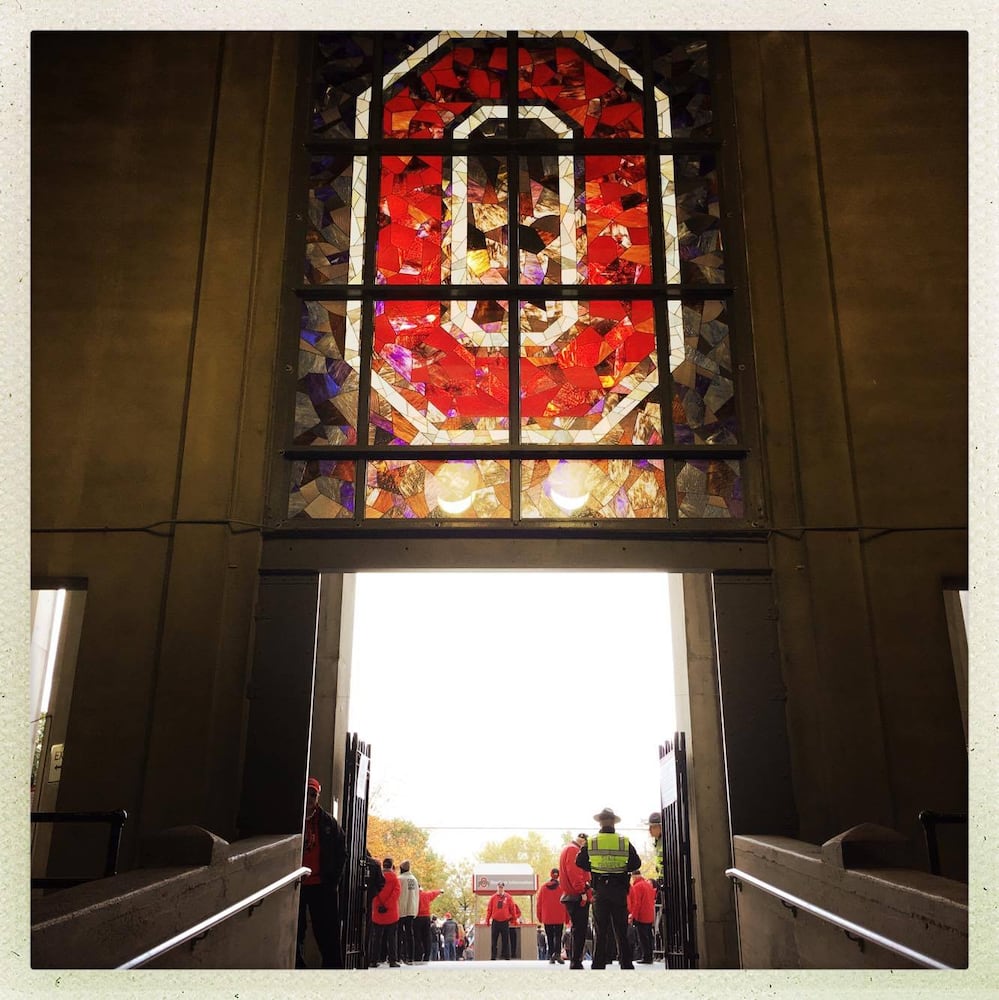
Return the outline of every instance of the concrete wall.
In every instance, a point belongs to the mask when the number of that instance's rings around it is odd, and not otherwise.
[[[861,821],[876,821],[917,838],[919,809],[966,810],[966,756],[942,595],[944,577],[967,575],[966,37],[960,34],[848,33],[743,33],[730,37],[746,243],[745,249],[769,502],[782,660],[796,801],[802,838],[818,842]]]
[[[139,833],[193,821],[231,837],[237,809],[247,663],[259,553],[264,487],[287,193],[297,41],[268,33],[78,33],[33,35],[33,101],[32,574],[37,586],[67,575],[87,579],[87,602],[59,800],[60,809],[127,809],[131,817],[123,845],[123,864],[135,857]]]
[[[32,908],[31,962],[34,969],[111,969],[119,967],[275,883],[300,866],[300,837],[252,838],[231,844],[190,828],[185,831],[172,831],[165,839],[175,841],[152,864],[127,873],[64,890],[35,901]],[[256,905],[240,910],[223,922],[144,965],[151,969],[184,968],[294,968],[295,934],[299,889],[297,880],[265,896]],[[198,855],[208,848],[208,856],[196,859],[182,856],[193,848]]]

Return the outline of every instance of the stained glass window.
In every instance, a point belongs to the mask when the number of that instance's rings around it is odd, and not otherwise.
[[[299,214],[305,246],[297,285],[298,349],[294,427],[284,453],[289,483],[288,518],[342,525],[402,521],[426,525],[474,520],[528,526],[547,521],[690,524],[701,519],[742,519],[745,446],[739,423],[732,338],[733,296],[725,260],[722,175],[713,100],[710,38],[657,32],[487,31],[335,32],[315,36]]]

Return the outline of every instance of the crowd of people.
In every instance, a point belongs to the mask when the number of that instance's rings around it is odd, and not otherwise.
[[[589,959],[591,969],[599,970],[616,961],[622,970],[653,963],[658,902],[664,881],[661,813],[651,813],[648,823],[655,850],[656,874],[653,882],[641,875],[642,862],[629,838],[615,831],[621,820],[609,807],[594,815],[600,829],[594,835],[580,833],[561,850],[558,868],[553,867],[537,892],[537,958],[577,970]],[[398,870],[391,856],[379,862],[367,853],[368,934],[366,943],[367,967],[414,965],[437,961],[461,961],[474,957],[475,929],[465,928],[448,912],[441,917],[431,914],[431,906],[443,890],[422,888],[409,860],[402,861]],[[308,779],[302,865],[311,871],[301,882],[296,967],[305,968],[306,923],[310,923],[325,968],[341,968],[338,889],[346,859],[345,837],[335,819],[319,806],[320,782]],[[485,924],[489,927],[489,958],[502,961],[518,958],[523,912],[502,880],[486,904]]]

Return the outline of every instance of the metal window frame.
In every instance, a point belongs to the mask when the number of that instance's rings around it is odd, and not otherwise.
[[[310,114],[317,35],[305,32],[300,39],[296,126],[291,174],[281,317],[266,526],[268,533],[303,535],[450,533],[521,534],[557,530],[614,536],[625,534],[726,535],[757,532],[764,523],[758,436],[743,245],[738,227],[738,160],[730,135],[733,103],[724,36],[706,32],[658,32],[657,36],[704,38],[710,47],[714,136],[709,138],[661,138],[651,127],[640,139],[522,139],[515,136],[439,140],[384,138],[381,133],[383,32],[373,31],[373,76],[368,139],[312,136]],[[525,444],[520,442],[518,365],[510,363],[510,441],[504,445],[379,446],[363,443],[368,437],[373,317],[375,300],[472,300],[489,298],[509,302],[508,359],[520,357],[519,308],[524,299],[650,301],[654,308],[663,445]],[[647,199],[652,257],[652,282],[640,285],[381,285],[374,283],[380,167],[382,154],[507,155],[510,209],[508,249],[511,278],[519,266],[516,212],[519,158],[524,152],[555,151],[572,156],[640,151],[646,158]],[[666,310],[672,300],[723,300],[727,312],[740,445],[676,445],[670,413],[673,393]],[[361,344],[356,445],[297,446],[292,442],[301,304],[319,300],[355,302],[361,304]],[[668,517],[653,519],[520,518],[520,463],[524,458],[656,458],[664,461]],[[510,462],[511,518],[505,519],[406,520],[365,518],[366,464],[370,459],[490,458]],[[302,280],[302,253],[307,225],[304,201],[312,156],[335,153],[367,156],[367,195],[363,282],[307,286]],[[716,160],[727,283],[709,285],[664,282],[664,239],[659,157],[710,152]],[[314,519],[286,517],[292,461],[353,461],[355,476],[355,510],[352,518]],[[743,518],[680,518],[676,486],[678,471],[687,459],[739,460],[744,508]],[[655,123],[652,33],[644,33],[641,45],[645,124]],[[523,41],[535,47],[556,39],[520,38],[514,30],[505,35],[510,59]],[[513,86],[507,92],[508,121],[520,102]],[[456,41],[451,40],[427,58],[436,58]],[[583,49],[568,39],[556,41]]]

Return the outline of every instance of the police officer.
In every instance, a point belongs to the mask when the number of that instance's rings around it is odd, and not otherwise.
[[[655,857],[655,882],[659,890],[663,889],[664,866],[664,848],[662,832],[662,815],[659,810],[650,814],[648,820],[649,834],[654,843]]]
[[[594,927],[594,952],[591,969],[604,969],[612,954],[611,933],[616,941],[620,969],[633,969],[632,952],[628,934],[627,898],[630,885],[631,873],[640,869],[641,860],[629,839],[615,833],[615,824],[621,820],[609,807],[592,817],[600,824],[600,829],[580,851],[576,859],[576,866],[591,872],[590,880],[594,895],[593,905]]]

